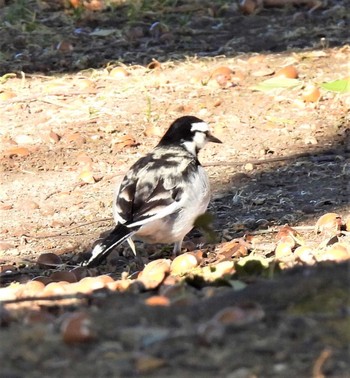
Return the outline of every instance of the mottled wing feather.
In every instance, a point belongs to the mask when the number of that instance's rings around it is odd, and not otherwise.
[[[179,202],[183,193],[183,189],[182,185],[191,174],[196,169],[198,162],[192,159],[188,159],[184,158],[181,165],[181,171],[177,170],[178,162],[176,163],[168,157],[163,155],[161,160],[152,154],[149,154],[135,163],[121,184],[116,201],[116,210],[119,216],[128,224],[139,222],[167,208],[174,209],[173,202]],[[166,174],[172,171],[172,175]]]

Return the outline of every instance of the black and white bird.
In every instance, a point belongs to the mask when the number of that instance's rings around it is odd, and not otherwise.
[[[116,193],[113,205],[113,211],[116,227],[103,239],[97,242],[90,258],[84,265],[90,267],[99,265],[110,253],[116,246],[127,240],[134,253],[136,253],[132,237],[145,242],[153,244],[157,243],[174,244],[174,253],[178,254],[181,250],[182,241],[185,236],[192,228],[197,217],[206,211],[210,197],[210,189],[208,177],[197,156],[199,151],[208,142],[223,143],[211,134],[207,123],[195,116],[184,116],[175,120],[153,151],[138,160],[129,170]]]

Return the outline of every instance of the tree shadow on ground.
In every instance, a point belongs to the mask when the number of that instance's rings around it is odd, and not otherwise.
[[[268,8],[248,16],[241,13],[237,5],[229,1],[194,1],[184,4],[168,6],[166,1],[138,2],[131,1],[100,11],[92,12],[83,8],[65,9],[57,3],[48,2],[40,8],[37,4],[31,3],[19,9],[11,9],[19,3],[15,2],[0,9],[0,18],[5,22],[0,34],[1,40],[0,49],[2,56],[0,67],[0,75],[10,72],[43,73],[47,74],[76,72],[85,69],[98,68],[117,63],[148,65],[154,58],[161,62],[171,60],[181,60],[191,57],[235,56],[243,53],[260,52],[280,52],[288,50],[311,49],[340,46],[350,43],[350,16],[347,10],[349,0],[327,2],[327,7],[318,9],[310,13],[307,7],[294,7]]]
[[[213,200],[213,211],[216,211],[216,224],[218,229],[235,225],[239,235],[246,231],[264,228],[268,226],[298,223],[330,211],[337,211],[341,214],[347,215],[349,211],[350,193],[350,127],[349,120],[344,119],[338,134],[330,141],[326,138],[319,140],[319,148],[307,148],[305,152],[295,153],[288,156],[253,161],[256,168],[253,173],[242,173],[242,163],[233,163],[233,166],[240,166],[240,172],[233,173],[229,184],[224,192],[219,194],[218,198]],[[229,213],[227,209],[228,204],[230,208]]]

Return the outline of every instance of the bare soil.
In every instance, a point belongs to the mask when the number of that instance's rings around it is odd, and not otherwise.
[[[216,266],[228,241],[249,234],[254,235],[256,257],[275,264],[273,270],[260,267],[253,271],[236,272],[212,283],[200,275],[185,274],[175,282],[176,291],[167,306],[149,306],[144,300],[164,292],[165,282],[151,290],[132,285],[125,291],[100,290],[69,304],[60,302],[42,303],[34,308],[10,306],[5,302],[0,307],[0,352],[2,377],[125,377],[129,376],[176,377],[349,377],[350,366],[349,279],[348,263],[329,261],[310,264],[295,259],[279,262],[274,259],[276,227],[287,224],[299,230],[306,243],[314,248],[329,239],[323,234],[316,234],[312,228],[321,215],[331,212],[339,214],[345,223],[350,220],[350,95],[321,90],[321,97],[315,102],[304,101],[305,88],[349,76],[350,46],[350,1],[332,1],[311,12],[307,6],[262,9],[255,14],[243,15],[232,2],[189,2],[184,5],[157,1],[158,8],[137,8],[134,1],[108,7],[102,11],[74,10],[50,2],[28,3],[31,11],[35,11],[35,21],[25,18],[21,26],[12,18],[0,31],[0,96],[1,221],[0,236],[0,266],[6,266],[0,274],[1,286],[26,282],[38,276],[50,276],[53,270],[35,264],[40,253],[51,252],[61,256],[66,271],[82,262],[101,233],[113,227],[111,208],[114,188],[132,163],[152,148],[175,118],[188,114],[195,115],[210,123],[216,136],[224,141],[223,145],[209,145],[201,152],[200,159],[210,175],[213,194],[209,210],[213,215],[217,242],[201,245],[204,239],[198,231],[193,231],[187,238],[188,250],[201,248],[202,266]],[[167,247],[138,245],[140,257],[135,259],[124,245],[114,252],[108,263],[88,273],[92,276],[105,273],[116,279],[138,272],[145,262],[171,256]],[[81,311],[91,319],[94,336],[89,342],[67,345],[62,338],[62,324],[69,313]],[[298,83],[294,88],[257,91],[252,88],[289,64],[298,70]],[[246,318],[242,323],[217,317],[222,309],[241,308]],[[29,321],[27,314],[39,309],[49,316],[45,320]],[[212,72],[222,66],[231,68],[231,75],[215,78]],[[4,19],[18,2],[9,2],[0,9],[0,18]],[[349,244],[349,229],[336,240]],[[228,260],[239,263],[240,256],[229,256]],[[128,73],[113,71],[119,65]],[[56,48],[63,41],[66,48]]]

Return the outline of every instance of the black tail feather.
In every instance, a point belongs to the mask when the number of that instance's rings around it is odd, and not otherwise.
[[[122,243],[127,239],[134,234],[135,231],[130,230],[129,228],[121,224],[119,224],[103,239],[97,243],[94,247],[92,251],[92,255],[88,261],[83,265],[89,267],[95,267],[102,263],[112,251],[114,248]]]

